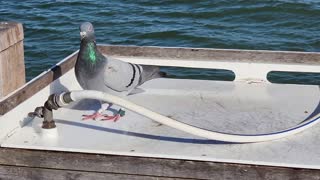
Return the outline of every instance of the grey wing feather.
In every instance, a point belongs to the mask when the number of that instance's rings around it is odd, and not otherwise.
[[[133,77],[133,70],[130,64],[116,59],[108,58],[108,62],[106,65],[104,73],[104,81],[105,85],[115,90],[120,91],[125,91],[129,90],[133,88],[132,86],[127,86],[130,84],[131,80]],[[137,84],[139,80],[134,80],[136,81],[131,84]]]
[[[104,77],[104,84],[108,87],[120,92],[123,91],[130,91],[147,81],[156,78],[164,77],[165,73],[160,72],[160,68],[158,66],[133,64],[119,60],[110,58],[108,58],[108,62],[105,68]]]
[[[139,81],[139,85],[140,85],[149,80],[162,77],[165,77],[166,74],[163,72],[161,72],[159,67],[158,66],[146,65],[140,65],[142,68],[141,80]]]

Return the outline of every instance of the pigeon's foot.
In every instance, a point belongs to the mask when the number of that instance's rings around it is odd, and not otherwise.
[[[120,110],[113,116],[109,116],[102,119],[100,120],[104,121],[109,120],[113,120],[115,122],[119,120],[119,119],[125,115],[125,111],[121,110],[123,109],[118,109]]]
[[[90,115],[82,115],[83,119],[82,117],[82,120],[92,120],[90,119],[95,120],[99,118],[106,119],[104,118],[109,118],[110,116],[103,114],[99,112],[96,112]]]
[[[111,116],[109,116],[105,118],[101,119],[101,121],[113,120],[114,122],[118,121],[121,117],[118,113],[117,115]]]

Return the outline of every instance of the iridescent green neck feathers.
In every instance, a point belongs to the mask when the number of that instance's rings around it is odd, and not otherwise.
[[[95,49],[95,44],[92,42],[91,42],[87,44],[86,53],[88,56],[89,57],[85,59],[88,59],[90,63],[95,64],[97,60],[97,57]]]

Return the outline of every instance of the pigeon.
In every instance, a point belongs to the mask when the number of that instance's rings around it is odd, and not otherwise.
[[[163,72],[161,72],[159,66],[141,65],[125,62],[120,60],[105,56],[97,48],[93,25],[89,22],[85,22],[80,25],[80,35],[81,39],[80,48],[75,66],[75,72],[76,78],[81,87],[86,90],[95,90],[105,92],[114,95],[122,97],[129,95],[134,90],[145,82],[152,79],[164,77],[167,75]],[[116,121],[121,117],[126,113],[120,108],[112,117],[102,112],[111,108],[112,104],[107,102],[101,102],[101,109],[90,115],[83,115],[83,120],[102,118],[101,120],[112,120]]]

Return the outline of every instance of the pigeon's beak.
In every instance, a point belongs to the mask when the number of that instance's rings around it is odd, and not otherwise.
[[[80,34],[81,39],[82,39],[86,36],[86,32],[81,31]]]

